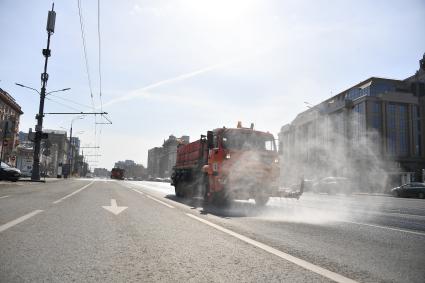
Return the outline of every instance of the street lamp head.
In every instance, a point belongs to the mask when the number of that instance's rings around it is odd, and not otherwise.
[[[37,89],[30,87],[27,86],[19,83],[15,83],[15,85],[25,88],[30,89],[36,91],[39,95],[40,93]]]
[[[72,89],[70,88],[66,88],[62,89],[51,91],[47,93],[46,92],[46,96],[53,93],[66,91]]]

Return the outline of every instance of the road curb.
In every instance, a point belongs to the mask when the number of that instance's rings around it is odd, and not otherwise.
[[[392,195],[388,193],[364,193],[358,192],[360,193],[354,193],[351,195],[358,195],[373,196],[378,196],[391,197]]]

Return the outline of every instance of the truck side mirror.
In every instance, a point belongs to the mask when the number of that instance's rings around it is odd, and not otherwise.
[[[207,141],[208,149],[210,149],[214,148],[213,136],[213,132],[212,131],[208,131],[207,134]]]

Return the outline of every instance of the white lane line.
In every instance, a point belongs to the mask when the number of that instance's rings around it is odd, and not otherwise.
[[[53,202],[53,204],[55,204],[59,203],[68,198],[72,196],[85,189],[95,182],[96,181],[92,181],[92,182],[77,190]]]
[[[349,221],[342,221],[342,222],[355,224],[358,225],[362,225],[377,228],[390,230],[407,233],[418,235],[425,236],[425,234],[424,232],[420,232],[409,230],[394,228],[386,226],[383,226],[371,224],[362,223]]]
[[[1,199],[9,197],[8,195],[4,196],[1,196],[0,199]]]
[[[134,191],[142,195],[144,195],[144,193],[135,189],[131,189]]]
[[[315,273],[330,279],[336,282],[353,283],[358,282],[349,278],[318,266],[301,259],[295,257],[257,241],[232,231],[201,218],[187,212],[186,215],[201,222],[210,226],[220,231],[232,236],[272,254],[290,262]]]
[[[157,202],[166,206],[170,208],[174,208],[174,207],[162,201],[150,196],[146,194],[145,193],[146,197],[147,197]]]
[[[389,212],[383,212],[382,214],[389,216],[396,216],[403,217],[420,218],[425,218],[425,215],[411,214],[405,213]]]
[[[134,191],[151,199],[157,202],[170,208],[174,208],[174,207],[166,203],[151,196],[138,190],[134,189],[131,189]]]
[[[0,232],[2,232],[24,221],[30,218],[43,211],[44,210],[36,210],[30,213],[20,217],[14,220],[0,226]]]

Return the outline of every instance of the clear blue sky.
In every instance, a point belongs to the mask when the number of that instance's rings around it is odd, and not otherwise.
[[[100,0],[100,18],[102,61],[102,87],[104,110],[109,112],[113,125],[99,126],[95,135],[94,118],[90,117],[74,122],[74,132],[84,131],[80,136],[83,145],[101,145],[97,167],[111,168],[116,160],[131,159],[146,165],[148,148],[160,145],[168,135],[190,135],[192,141],[210,129],[223,126],[235,126],[239,119],[247,126],[253,121],[258,129],[277,134],[281,126],[293,120],[297,113],[305,110],[304,100],[315,104],[371,76],[402,79],[413,74],[418,68],[418,62],[425,50],[425,1],[311,1],[221,0],[207,1],[197,0],[175,1],[150,0],[104,1]],[[39,89],[44,60],[40,50],[46,46],[46,18],[52,2],[45,0],[0,0],[0,87],[10,93],[22,107],[21,130],[26,131],[35,125],[35,115],[38,110],[38,97],[34,92],[15,86],[15,81]],[[84,58],[77,1],[55,1],[57,15],[55,32],[51,40],[52,56],[49,61],[48,91],[70,87],[71,91],[60,93],[58,96],[90,107],[73,104],[56,97],[46,101],[46,112],[75,111],[90,110],[91,101]],[[90,74],[95,105],[100,106],[99,94],[97,16],[97,1],[81,0]],[[72,116],[45,116],[45,128],[53,129],[69,128]]]

